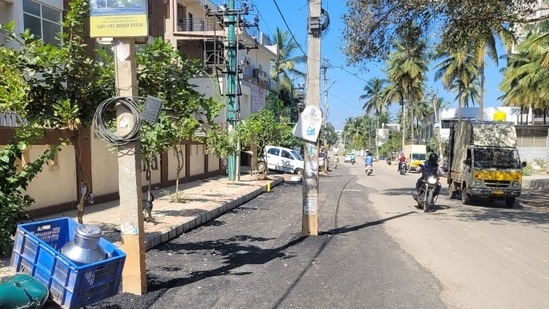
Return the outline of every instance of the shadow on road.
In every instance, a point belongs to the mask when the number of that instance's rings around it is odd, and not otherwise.
[[[337,228],[323,232],[317,237],[297,236],[285,245],[270,249],[266,249],[253,245],[243,245],[242,242],[262,242],[272,240],[260,237],[255,237],[248,235],[240,235],[225,239],[221,239],[214,241],[209,241],[177,244],[171,243],[166,244],[156,249],[160,251],[167,251],[177,254],[183,254],[187,255],[198,254],[203,254],[208,251],[211,256],[217,256],[224,260],[224,265],[216,268],[202,271],[196,271],[188,273],[185,277],[167,279],[155,277],[149,271],[148,278],[148,288],[150,292],[186,285],[210,277],[228,275],[246,275],[250,272],[244,272],[236,273],[230,270],[239,268],[244,265],[249,265],[264,264],[275,259],[289,259],[296,255],[287,253],[286,250],[301,243],[310,243],[305,245],[310,247],[311,243],[321,244],[318,254],[324,249],[329,242],[332,236],[356,231],[365,228],[381,224],[387,221],[396,219],[414,213],[413,211],[387,218],[354,226]],[[172,268],[162,270],[166,271],[180,271],[181,269]]]
[[[322,233],[320,234],[337,235],[347,233],[355,231],[372,226],[376,226],[377,225],[382,224],[387,221],[392,220],[409,215],[415,213],[414,211],[404,213],[400,214],[390,217],[383,219],[370,222],[367,222],[363,224],[354,226],[346,227],[339,227]]]

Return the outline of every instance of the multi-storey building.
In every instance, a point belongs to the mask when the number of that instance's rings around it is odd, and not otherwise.
[[[227,31],[223,19],[224,6],[217,6],[209,0],[139,0],[148,2],[148,25],[149,37],[162,37],[191,59],[198,59],[207,69],[208,75],[195,77],[191,82],[199,86],[198,90],[206,95],[223,100],[226,89],[227,55]],[[26,192],[37,200],[30,210],[33,216],[73,209],[77,203],[77,192],[84,187],[93,192],[96,202],[100,203],[118,198],[118,178],[111,172],[118,169],[116,154],[107,150],[104,142],[88,130],[84,132],[80,155],[88,183],[82,184],[76,178],[75,149],[67,145],[31,183]],[[236,39],[238,46],[235,60],[238,65],[236,103],[237,119],[244,119],[265,105],[270,94],[276,96],[277,86],[269,76],[270,62],[277,57],[277,51],[265,35],[245,20],[246,14],[237,16]],[[21,33],[26,29],[47,43],[59,44],[57,35],[62,29],[61,22],[70,0],[0,0],[0,23],[5,24],[11,21],[15,22],[15,33]],[[224,173],[225,169],[220,159],[206,151],[204,143],[189,140],[184,146],[186,164],[180,176],[181,183]],[[150,178],[154,187],[168,187],[175,183],[177,161],[172,153],[164,153],[151,173]],[[8,142],[16,122],[12,113],[0,110],[0,148]],[[24,153],[21,162],[33,161],[50,144],[56,143],[60,139],[49,139],[32,146]],[[134,4],[136,0],[92,0],[89,4],[103,8],[118,7]],[[93,47],[109,49],[109,38],[88,41],[90,56],[93,56]],[[227,108],[219,117],[218,122],[227,121]],[[142,183],[147,184],[146,174],[142,172]],[[208,9],[218,15],[207,14]]]
[[[61,30],[61,23],[63,15],[64,0],[0,0],[0,23],[4,24],[14,20],[16,33],[22,33],[25,29],[29,29],[31,33],[45,42],[53,44],[58,44],[58,39],[57,35]]]
[[[195,78],[192,82],[199,86],[200,91],[211,96],[222,96],[226,90],[227,55],[228,29],[225,22],[227,9],[226,5],[217,6],[212,1],[196,0],[165,0],[168,12],[165,21],[164,38],[172,43],[177,49],[193,59],[199,59],[207,69],[209,75]],[[236,41],[238,49],[236,62],[238,66],[237,85],[237,111],[239,119],[245,119],[253,112],[258,110],[265,105],[269,96],[277,92],[277,85],[269,74],[271,61],[277,57],[276,47],[256,26],[259,20],[249,17],[254,13],[245,6],[237,10],[242,14],[235,14]],[[227,120],[226,108],[220,117]]]

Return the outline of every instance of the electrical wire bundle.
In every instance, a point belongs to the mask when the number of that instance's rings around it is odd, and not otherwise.
[[[113,97],[102,102],[97,108],[93,118],[93,125],[95,132],[101,139],[114,146],[122,146],[139,139],[139,135],[141,119],[141,115],[138,109],[138,104],[130,97]],[[129,111],[133,119],[133,126],[127,134],[123,135],[118,135],[111,131],[103,118],[104,115],[111,104],[119,105]]]

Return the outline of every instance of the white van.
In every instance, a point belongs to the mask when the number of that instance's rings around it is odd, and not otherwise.
[[[304,169],[304,160],[298,151],[291,149],[282,147],[274,146],[265,146],[265,157],[259,161],[258,166],[259,171],[264,172],[266,165],[269,170],[274,170],[289,173],[294,173],[302,176]]]

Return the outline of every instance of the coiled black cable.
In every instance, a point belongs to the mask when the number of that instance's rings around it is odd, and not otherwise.
[[[93,127],[97,135],[106,142],[114,146],[122,146],[139,139],[139,135],[141,119],[140,113],[138,109],[138,104],[130,97],[114,97],[101,102],[95,112],[93,119]],[[118,135],[111,131],[102,117],[107,109],[111,104],[120,104],[121,106],[129,111],[133,118],[133,126],[127,134],[123,135]]]

